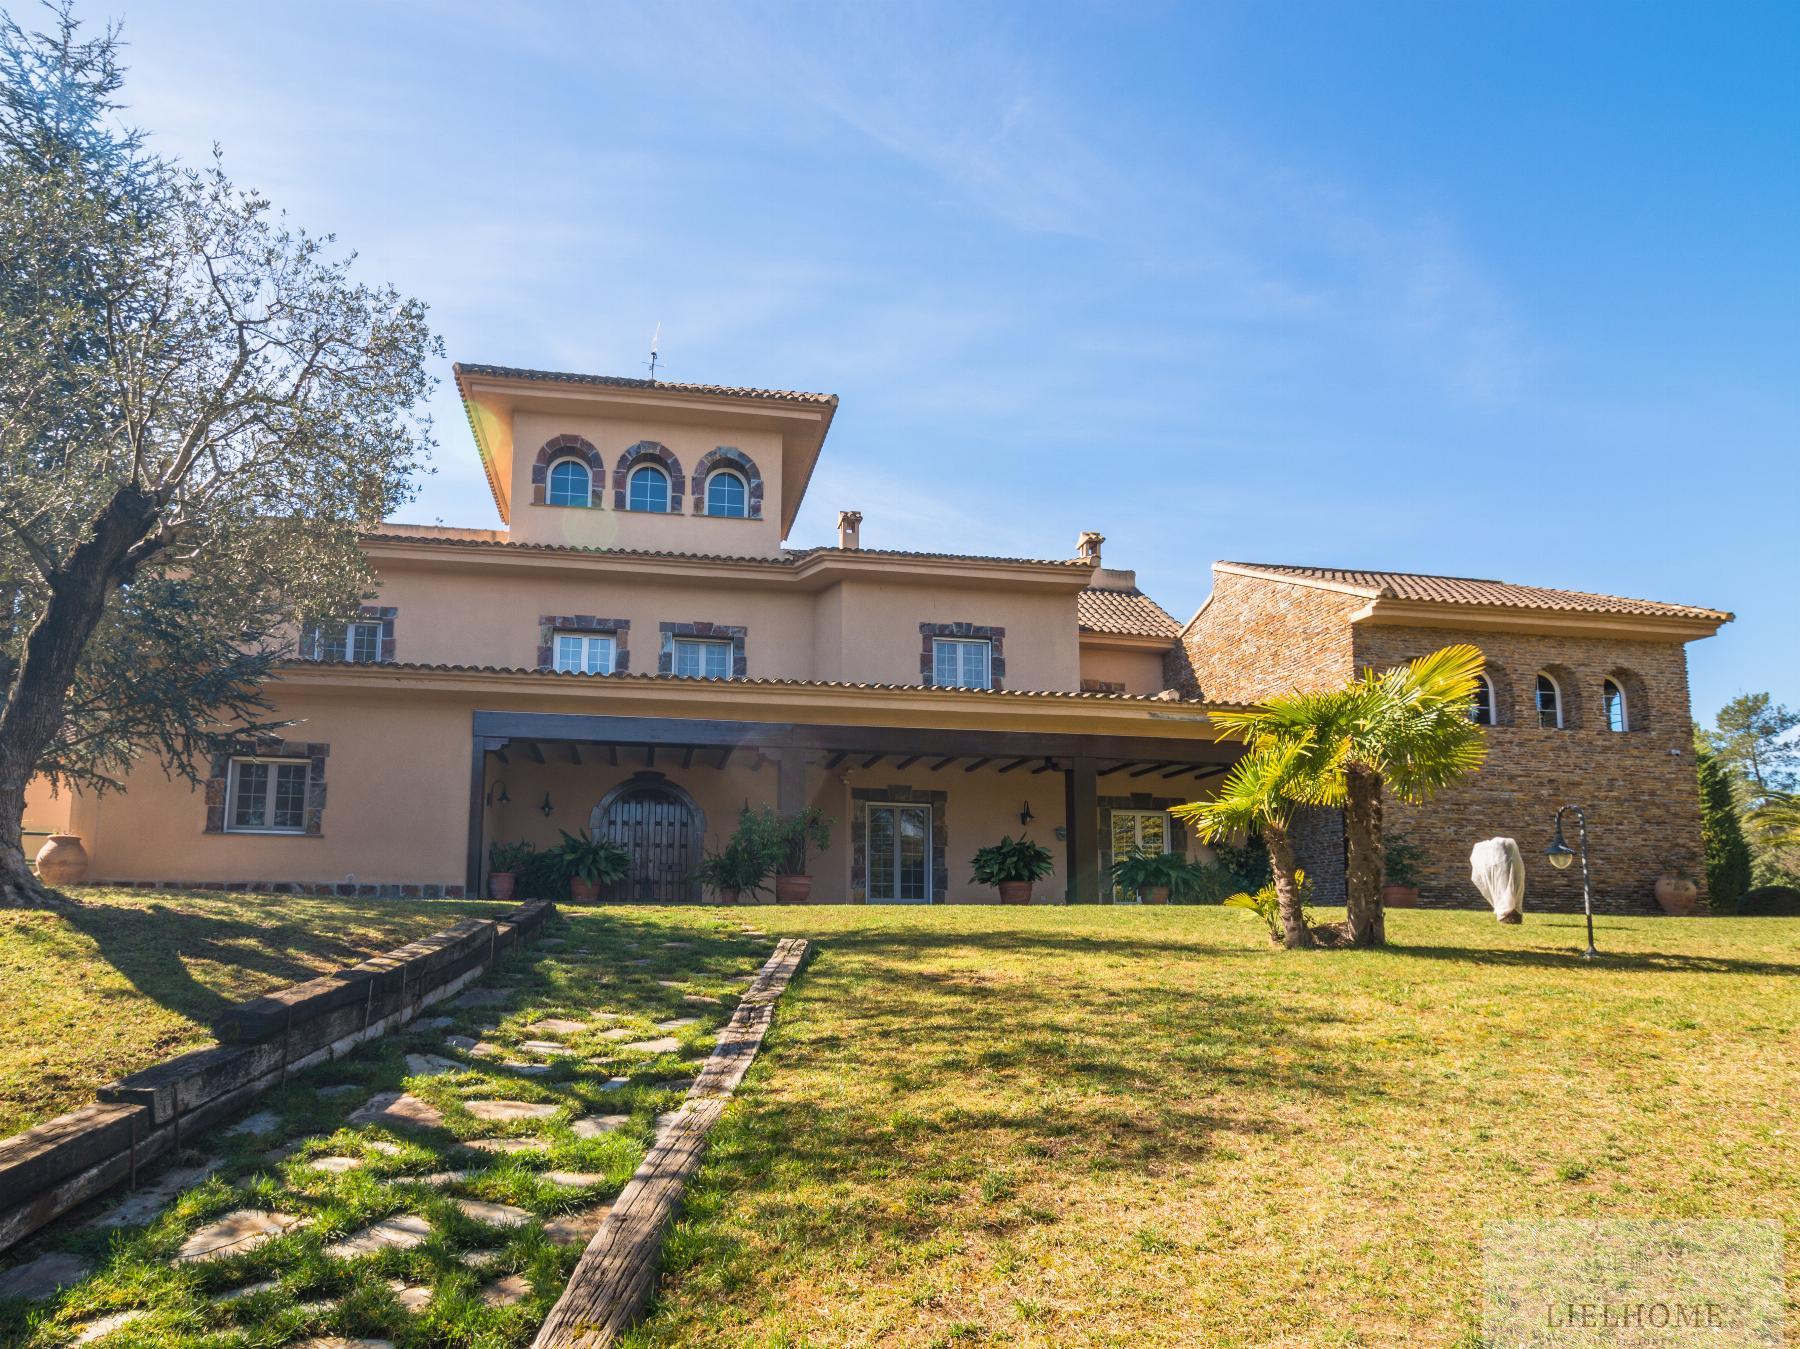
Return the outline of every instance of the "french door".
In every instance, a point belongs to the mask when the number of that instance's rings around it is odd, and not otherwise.
[[[866,890],[868,902],[931,903],[931,814],[929,806],[900,804],[867,803]]]
[[[1159,810],[1127,810],[1115,809],[1110,812],[1111,855],[1114,863],[1127,858],[1135,851],[1162,853],[1170,851],[1169,813]],[[1135,902],[1138,896],[1114,885],[1111,896],[1115,902]]]

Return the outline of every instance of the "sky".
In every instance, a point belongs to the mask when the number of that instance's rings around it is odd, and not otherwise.
[[[831,543],[838,509],[861,509],[865,546],[1068,558],[1082,529],[1106,534],[1106,557],[1183,620],[1205,599],[1217,558],[1435,572],[1702,604],[1739,617],[1690,653],[1696,715],[1754,689],[1800,705],[1800,4],[1555,3],[875,4],[216,3],[114,0],[79,12],[124,22],[128,113],[163,152],[199,160],[217,143],[233,176],[359,255],[359,270],[426,300],[448,351],[436,370],[434,469],[404,519],[498,525],[448,372],[452,359],[638,377],[658,324],[666,379],[833,392],[843,400],[790,544]]]

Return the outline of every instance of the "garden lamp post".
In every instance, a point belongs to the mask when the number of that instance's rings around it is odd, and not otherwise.
[[[1595,959],[1599,955],[1594,945],[1587,835],[1583,810],[1579,806],[1563,805],[1554,816],[1554,838],[1545,854],[1551,866],[1559,870],[1567,870],[1577,855],[1564,840],[1562,821],[1565,812],[1573,811],[1577,822],[1582,872],[1584,912],[1586,917],[1587,943],[1584,959]]]

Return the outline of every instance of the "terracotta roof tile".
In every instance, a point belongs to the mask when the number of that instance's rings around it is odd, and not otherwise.
[[[1281,579],[1309,580],[1349,588],[1377,598],[1459,605],[1508,607],[1583,613],[1611,613],[1651,617],[1677,617],[1730,622],[1732,614],[1702,607],[1583,592],[1520,585],[1489,579],[1297,565],[1232,562],[1219,564]]]
[[[663,381],[638,378],[547,371],[487,364],[458,362],[452,368],[459,381],[464,374],[488,377],[659,391],[834,406],[839,402],[837,396],[830,394]]]
[[[1078,598],[1079,627],[1084,631],[1106,634],[1174,638],[1180,630],[1180,624],[1148,596],[1136,589],[1125,590],[1090,588],[1081,592]]]

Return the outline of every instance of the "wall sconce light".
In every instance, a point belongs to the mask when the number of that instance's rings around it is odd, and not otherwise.
[[[543,801],[539,808],[546,817],[550,816],[553,812],[554,808],[551,799],[550,794],[546,791]]]
[[[1067,842],[1068,832],[1066,826],[1056,826],[1053,831],[1055,839],[1060,842]]]
[[[487,805],[504,804],[510,803],[510,797],[505,780],[501,780],[489,786],[486,797]]]
[[[1035,817],[1031,809],[1029,801],[1027,800],[1023,802],[1019,817],[1022,826],[1027,826],[1033,821]]]

